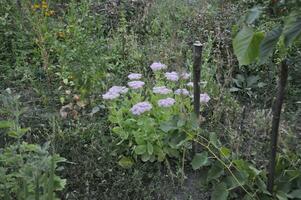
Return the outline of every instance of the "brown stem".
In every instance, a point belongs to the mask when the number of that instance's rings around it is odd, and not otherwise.
[[[268,191],[272,194],[273,192],[273,188],[275,176],[276,155],[277,151],[277,146],[279,129],[279,125],[282,106],[284,98],[285,91],[285,87],[287,82],[288,74],[288,66],[286,60],[283,60],[280,67],[281,67],[280,72],[278,84],[278,88],[276,100],[274,104],[273,111],[272,127],[271,134],[271,144],[270,161],[269,168],[268,173],[269,171],[267,187]]]

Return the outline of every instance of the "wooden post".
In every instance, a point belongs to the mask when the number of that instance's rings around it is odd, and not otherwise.
[[[201,71],[202,53],[202,45],[199,40],[194,43],[194,54],[193,73],[193,84],[194,100],[193,105],[194,103],[194,112],[196,116],[196,118],[199,122],[200,108],[200,85]],[[197,149],[196,144],[195,142],[193,145],[193,152],[196,153]]]
[[[283,60],[280,67],[280,73],[278,83],[277,95],[273,108],[272,131],[271,129],[271,141],[270,158],[268,178],[267,188],[270,193],[273,194],[273,190],[275,175],[276,156],[277,150],[278,135],[279,129],[279,125],[282,106],[284,98],[284,94],[288,76],[288,66],[286,60]]]
[[[193,73],[193,81],[194,99],[194,113],[196,114],[197,118],[199,118],[200,110],[200,82],[201,72],[202,48],[202,44],[198,41],[197,40],[194,44],[194,54]]]

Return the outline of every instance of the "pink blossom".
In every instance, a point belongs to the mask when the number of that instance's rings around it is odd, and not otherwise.
[[[178,73],[173,71],[174,72],[166,72],[165,75],[166,79],[174,82],[178,81],[179,79]]]
[[[153,90],[154,93],[157,94],[168,94],[172,92],[172,90],[167,88],[166,86],[157,86],[159,87],[154,87]]]
[[[200,102],[203,103],[208,103],[210,100],[211,99],[207,93],[202,93],[204,94],[200,94]]]
[[[141,88],[146,84],[142,81],[130,81],[132,82],[128,82],[128,86],[133,89],[137,89]]]
[[[155,62],[153,63],[152,63],[150,67],[154,72],[157,71],[162,70],[160,69],[165,69],[168,67],[166,65],[159,62]]]
[[[188,96],[189,95],[189,91],[186,89],[177,89],[174,93],[177,95],[181,95]]]
[[[167,99],[162,99],[158,100],[158,105],[161,107],[169,107],[175,104],[176,100],[175,102],[175,99],[171,98],[165,98]]]
[[[130,110],[132,113],[132,114],[136,115],[140,115],[145,112],[150,111],[152,109],[152,105],[148,102],[146,101],[144,102],[140,102],[134,105]]]
[[[128,78],[131,80],[138,80],[142,78],[142,74],[136,73],[132,73],[128,75]]]

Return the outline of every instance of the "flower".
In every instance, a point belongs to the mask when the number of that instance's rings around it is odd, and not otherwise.
[[[181,95],[188,96],[189,95],[189,91],[186,89],[177,89],[174,93],[177,95]]]
[[[159,62],[155,62],[153,63],[152,63],[150,67],[154,72],[162,69],[166,69],[168,67],[166,65]]]
[[[176,100],[175,102],[175,99],[171,98],[165,98],[167,99],[162,99],[158,100],[158,105],[161,107],[169,107],[175,104]]]
[[[179,77],[177,72],[166,72],[165,75],[165,77],[168,79],[166,80],[175,81],[173,82],[178,81]]]
[[[201,103],[205,103],[209,102],[210,98],[211,99],[207,93],[202,93],[204,94],[200,94],[200,101]]]
[[[132,73],[128,75],[128,78],[131,80],[137,80],[142,78],[142,74],[136,73]]]
[[[180,73],[180,78],[184,80],[188,80],[190,78],[191,74],[189,73],[184,72]]]
[[[140,102],[134,105],[130,110],[132,113],[132,114],[137,115],[139,115],[143,113],[151,110],[152,109],[152,105],[148,102],[146,101],[144,102]]]
[[[142,81],[130,81],[132,82],[128,82],[128,86],[133,89],[138,89],[144,86],[146,84]]]
[[[168,94],[172,92],[172,90],[167,88],[166,86],[157,86],[159,87],[154,87],[153,90],[154,93],[157,94]]]
[[[188,82],[186,85],[189,87],[193,87],[193,82]]]
[[[121,95],[119,93],[113,92],[108,91],[107,93],[106,91],[106,93],[102,95],[102,98],[106,100],[112,100],[119,97]]]
[[[128,92],[128,88],[123,86],[114,86],[110,88],[109,91],[109,92],[121,94],[124,94]]]

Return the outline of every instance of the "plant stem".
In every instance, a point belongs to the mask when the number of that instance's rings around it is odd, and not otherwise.
[[[275,175],[276,156],[277,150],[277,146],[279,130],[279,125],[282,106],[284,98],[285,88],[287,82],[288,74],[288,66],[286,60],[282,60],[280,68],[280,72],[278,84],[278,88],[276,100],[273,109],[272,129],[271,132],[271,142],[270,161],[269,168],[268,173],[269,171],[267,187],[268,191],[272,194],[273,190]]]

